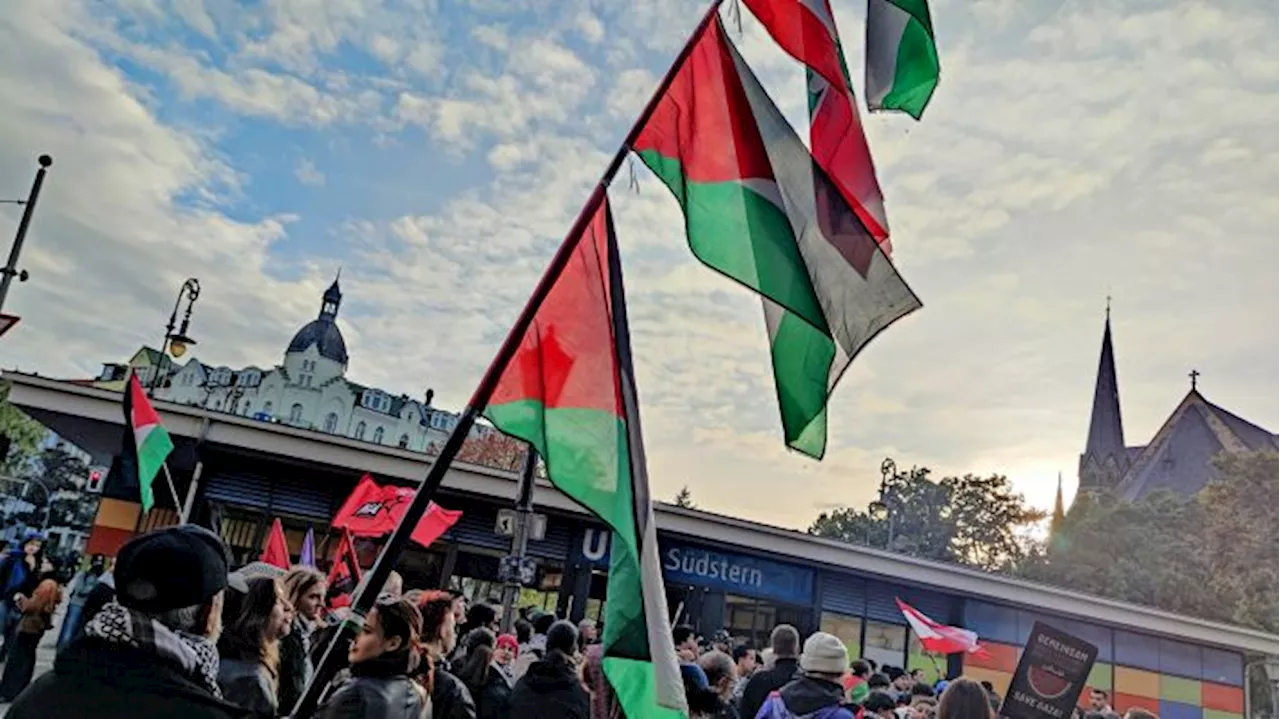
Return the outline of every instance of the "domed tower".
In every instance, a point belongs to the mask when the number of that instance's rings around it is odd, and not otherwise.
[[[285,352],[284,366],[291,383],[305,387],[315,386],[345,372],[349,359],[344,339],[336,321],[342,298],[338,277],[323,294],[318,317],[304,326],[294,335]]]

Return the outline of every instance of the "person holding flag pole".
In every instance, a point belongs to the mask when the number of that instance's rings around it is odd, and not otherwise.
[[[137,375],[131,369],[126,384],[123,402],[123,409],[126,427],[122,440],[122,455],[125,459],[124,466],[131,466],[136,470],[143,513],[149,512],[155,503],[153,487],[156,476],[163,471],[168,488],[172,496],[180,524],[186,524],[184,508],[167,464],[167,457],[172,453],[174,446],[169,434],[161,424],[157,413],[150,403]]]

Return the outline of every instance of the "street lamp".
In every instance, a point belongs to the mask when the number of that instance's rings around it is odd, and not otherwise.
[[[40,168],[37,172],[29,195],[26,200],[5,200],[4,203],[24,205],[24,209],[6,265],[0,271],[0,312],[2,309],[13,279],[17,277],[20,282],[25,282],[29,276],[26,270],[18,270],[17,265],[22,248],[46,173],[53,161],[50,155],[43,154],[38,157]]]
[[[162,365],[167,352],[176,359],[184,355],[189,347],[198,343],[187,334],[193,306],[200,293],[200,284],[196,278],[188,278],[180,288],[174,307],[166,326],[166,331],[161,350]],[[155,387],[159,384],[163,366],[156,368],[156,373],[150,385],[149,394],[154,397]],[[180,327],[177,326],[177,316],[184,297],[188,301]]]

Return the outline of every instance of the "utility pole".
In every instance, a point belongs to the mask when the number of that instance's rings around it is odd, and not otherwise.
[[[19,200],[8,202],[25,205],[6,265],[0,272],[0,311],[2,311],[14,276],[25,282],[28,276],[26,270],[17,270],[17,265],[23,245],[45,177],[47,169],[51,166],[53,161],[50,155],[43,154],[38,157],[39,169],[36,174],[30,194],[25,201]]]
[[[529,444],[519,482],[518,495],[515,503],[516,519],[512,541],[511,555],[519,558],[522,565],[526,557],[530,529],[534,514],[532,500],[537,461],[537,451]],[[513,633],[516,610],[515,605],[520,593],[521,585],[517,578],[506,581],[503,589],[502,604],[501,631],[505,633]]]

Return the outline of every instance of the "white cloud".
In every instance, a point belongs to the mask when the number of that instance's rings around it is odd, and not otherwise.
[[[325,185],[326,177],[324,173],[317,169],[314,163],[309,159],[304,158],[299,163],[295,169],[294,174],[296,178],[301,184],[311,187],[321,187]]]

